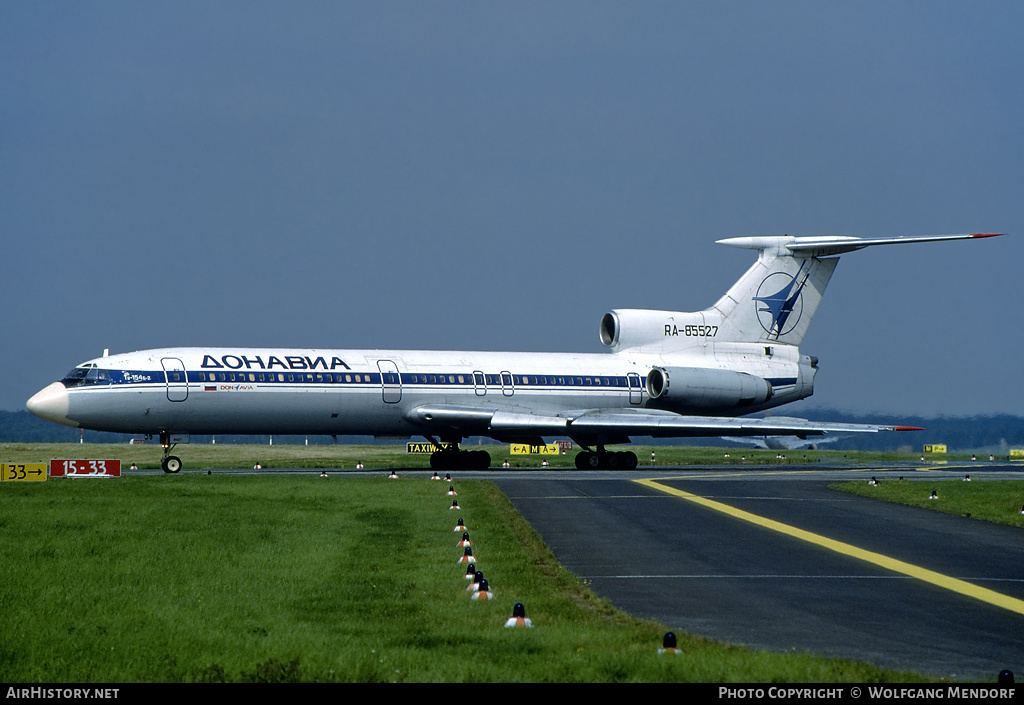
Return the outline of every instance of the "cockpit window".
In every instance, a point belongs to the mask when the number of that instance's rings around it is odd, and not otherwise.
[[[70,388],[83,385],[100,384],[105,384],[110,382],[110,375],[108,370],[98,368],[93,366],[87,367],[77,367],[71,370],[61,381],[65,387]]]

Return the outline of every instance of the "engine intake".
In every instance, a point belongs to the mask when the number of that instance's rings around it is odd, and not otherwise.
[[[673,322],[694,315],[668,311],[637,309],[616,309],[604,314],[600,323],[600,339],[603,345],[615,351],[626,349],[640,349],[646,346],[654,345],[661,346],[666,342],[666,331],[670,329]]]
[[[727,370],[679,367],[655,367],[648,373],[646,383],[647,391],[652,400],[661,400],[664,405],[673,408],[709,410],[738,408],[766,402],[772,397],[772,386],[768,381],[755,375]]]

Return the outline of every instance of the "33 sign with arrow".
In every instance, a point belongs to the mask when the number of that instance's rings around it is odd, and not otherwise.
[[[4,463],[0,465],[0,481],[45,481],[47,473],[47,465],[43,463]]]

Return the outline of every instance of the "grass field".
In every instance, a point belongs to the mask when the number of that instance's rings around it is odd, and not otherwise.
[[[189,444],[177,446],[172,452],[182,459],[185,470],[252,467],[257,461],[265,468],[354,468],[360,461],[367,469],[429,468],[429,456],[425,454],[407,454],[405,445],[292,445]],[[638,454],[640,470],[646,467],[692,465],[752,465],[855,461],[861,463],[884,462],[918,462],[921,455],[916,453],[815,450],[779,451],[748,448],[728,448],[662,445],[656,446],[630,445],[629,449]],[[126,469],[133,461],[140,469],[159,469],[162,452],[158,444],[28,444],[0,443],[0,462],[46,462],[52,458],[118,458]],[[492,467],[501,467],[506,460],[512,468],[539,469],[544,461],[551,467],[574,467],[575,450],[556,455],[511,455],[508,445],[463,445],[463,449],[484,449],[492,455]],[[969,459],[968,455],[950,455],[929,459],[938,462]]]
[[[835,489],[888,501],[1024,528],[1024,516],[1021,512],[1024,505],[1024,481],[990,480],[963,480],[943,481],[918,480],[898,481],[884,481],[875,486],[862,482],[850,482],[834,485]],[[933,490],[938,499],[930,499]]]
[[[177,476],[131,476],[113,480],[66,480],[0,484],[3,576],[0,586],[0,679],[6,682],[287,682],[909,682],[921,677],[813,655],[756,652],[679,634],[680,655],[657,655],[665,627],[619,613],[565,570],[491,482],[456,480],[461,512],[452,512],[447,483],[419,478],[320,478],[319,474],[235,476],[187,472]],[[470,600],[454,527],[459,515],[465,519],[482,570],[496,599]],[[523,602],[534,629],[503,628],[515,602]],[[82,447],[72,457],[108,457],[106,448]],[[7,448],[2,461],[44,461],[46,456],[14,458]]]

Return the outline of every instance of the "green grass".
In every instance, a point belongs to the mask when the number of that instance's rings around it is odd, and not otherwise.
[[[833,485],[834,489],[893,502],[1024,528],[1024,515],[1020,514],[1024,501],[1024,481],[971,479],[971,481],[958,480],[946,481],[911,480],[904,481],[892,480],[883,481],[875,487],[864,482],[849,482]],[[934,490],[938,499],[929,499]]]
[[[622,614],[564,570],[492,482],[457,481],[461,512],[452,512],[446,484],[410,476],[397,480],[309,475],[185,475],[130,476],[114,480],[61,480],[0,484],[0,526],[3,530],[0,588],[0,678],[7,682],[357,681],[362,682],[769,682],[907,682],[921,677],[805,654],[756,652],[679,634],[682,656],[656,654],[666,627]],[[482,569],[497,599],[486,602],[469,600],[453,527],[459,514],[465,519]],[[522,602],[536,627],[527,631],[502,628],[515,602]]]
[[[361,461],[367,469],[429,468],[429,456],[425,454],[406,454],[405,445],[279,445],[189,444],[176,446],[172,453],[182,458],[185,470],[251,467],[258,461],[264,468],[289,468],[306,469],[353,468]],[[867,452],[824,450],[804,450],[781,452],[769,450],[688,446],[632,446],[621,446],[635,452],[639,459],[639,469],[664,466],[797,464],[823,462],[919,462],[920,454],[903,452]],[[120,459],[124,470],[134,461],[140,469],[159,469],[162,452],[158,444],[28,444],[0,443],[0,462],[45,462],[52,458]],[[485,449],[492,455],[492,467],[499,468],[506,459],[512,468],[540,469],[542,460],[556,468],[574,468],[575,449],[562,455],[510,455],[508,444],[483,446],[463,445],[465,449]],[[930,456],[926,462],[944,462],[970,456]]]

